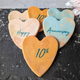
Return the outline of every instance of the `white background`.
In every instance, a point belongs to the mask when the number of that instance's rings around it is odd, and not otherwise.
[[[53,7],[58,8],[66,8],[68,7],[64,4],[70,0],[0,0],[0,8],[27,8],[31,6],[36,6],[40,8],[49,8]]]

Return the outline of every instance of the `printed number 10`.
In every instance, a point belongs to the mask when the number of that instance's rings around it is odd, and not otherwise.
[[[42,58],[43,57],[45,53],[48,53],[48,49],[46,49],[44,48],[41,50],[41,52],[40,52],[40,48],[39,48],[36,56],[36,58],[38,55],[39,54],[39,58]],[[43,52],[42,56],[41,56],[41,53]],[[40,52],[40,55],[39,52]],[[44,52],[43,52],[44,51]]]
[[[45,18],[47,16],[43,15],[42,15],[38,14],[40,15],[36,18],[39,20],[41,20]]]

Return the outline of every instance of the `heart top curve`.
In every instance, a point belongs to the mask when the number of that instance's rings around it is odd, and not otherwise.
[[[28,16],[28,11],[27,10],[22,13],[19,13],[21,12],[14,10],[16,11],[13,11],[9,13],[8,18],[9,22],[14,19],[19,19],[23,21],[25,21],[30,18]]]
[[[23,42],[22,45],[22,50],[24,58],[28,65],[35,74],[40,77],[47,71],[53,62],[57,53],[58,48],[58,44],[57,40],[53,37],[48,36],[43,38],[40,42],[36,37],[32,36],[28,36],[30,37],[26,37]]]
[[[47,17],[47,13],[48,9],[40,10],[38,7],[32,6],[28,8],[28,12],[29,18],[34,18],[38,19],[40,23],[40,27],[39,31],[40,33],[43,29],[43,27],[42,23],[45,17]]]
[[[38,32],[40,23],[39,22],[38,20],[34,18],[31,18],[26,21],[24,22],[20,21],[22,20],[17,19],[11,20],[9,24],[8,25],[9,32],[12,39],[15,44],[21,49],[22,49],[22,43],[25,37],[30,36],[36,36]]]
[[[55,18],[60,20],[61,19],[65,17],[68,17],[74,20],[74,13],[70,10],[67,9],[62,11],[61,13],[58,9],[54,8],[50,8],[47,13],[48,16],[56,17]]]
[[[68,17],[66,17],[62,18],[59,22],[56,18],[50,16],[50,17],[45,18],[43,22],[43,26],[44,32],[46,36],[52,36],[56,38],[59,42],[59,48],[63,47],[68,41],[72,35],[74,31],[75,27],[75,22],[73,21],[74,20]]]

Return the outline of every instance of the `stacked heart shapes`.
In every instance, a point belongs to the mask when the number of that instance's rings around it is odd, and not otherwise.
[[[24,58],[28,65],[35,74],[40,77],[47,71],[53,62],[56,56],[58,49],[59,48],[63,47],[68,41],[72,35],[74,31],[75,27],[74,16],[73,12],[70,10],[64,10],[61,12],[57,9],[55,8],[45,9],[41,11],[38,7],[33,6],[29,8],[28,7],[28,11],[27,9],[24,13],[17,12],[19,11],[14,11],[10,12],[9,17],[8,15],[9,23],[8,27],[10,35],[13,41],[16,45],[17,46],[21,49],[22,49],[23,54]],[[35,37],[37,34],[37,33],[42,31],[43,30],[46,36],[45,38],[40,41]]]
[[[75,28],[74,15],[72,11],[68,10],[63,10],[61,13],[58,9],[54,8],[50,8],[47,13],[48,17],[44,19],[43,23],[43,27],[45,35],[48,36],[52,36],[56,38],[58,40],[59,44],[59,48],[63,47],[68,41],[71,37],[73,33]]]

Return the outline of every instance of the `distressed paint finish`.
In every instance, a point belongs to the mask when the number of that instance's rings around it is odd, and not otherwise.
[[[49,17],[50,16],[55,17],[55,18],[60,20],[61,19],[65,17],[70,17],[68,18],[74,19],[74,13],[70,10],[66,9],[61,12],[57,9],[55,8],[50,8],[47,13]]]
[[[27,10],[22,13],[18,12],[20,11],[14,10],[16,11],[11,11],[8,16],[8,18],[9,22],[14,19],[26,20],[25,21],[30,18],[28,16],[28,11]]]
[[[54,36],[59,42],[59,46],[60,48],[64,46],[68,41],[72,35],[75,28],[75,22],[70,18],[66,17],[61,19],[60,21],[56,20],[56,18],[52,17],[49,17],[45,18],[43,22],[43,26],[44,32],[46,36]]]
[[[9,32],[12,39],[15,44],[21,49],[22,49],[22,43],[25,37],[30,36],[36,36],[37,33],[39,29],[39,25],[40,25],[38,20],[33,18],[29,19],[27,21],[23,22],[21,20],[17,19],[11,20],[8,26]]]
[[[22,45],[22,49],[24,58],[28,65],[35,74],[40,77],[47,71],[53,62],[57,53],[58,48],[58,44],[57,40],[53,37],[47,36],[49,37],[44,37],[40,42],[36,37],[32,36],[28,36],[30,37],[26,37],[23,42]],[[46,50],[48,51],[45,51]]]
[[[28,8],[28,12],[29,18],[34,18],[38,19],[40,23],[40,27],[39,31],[40,33],[43,29],[43,27],[42,23],[45,18],[46,16],[47,18],[47,13],[48,9],[40,10],[38,7],[32,6]]]

